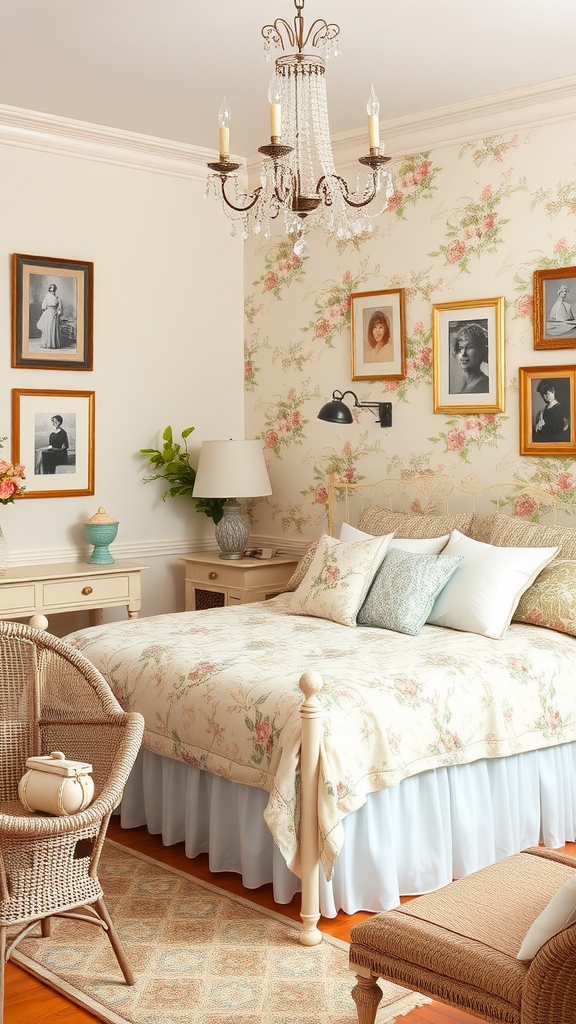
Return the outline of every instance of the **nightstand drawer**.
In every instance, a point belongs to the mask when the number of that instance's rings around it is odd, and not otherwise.
[[[47,609],[73,604],[79,608],[82,604],[102,604],[123,599],[129,600],[129,576],[90,577],[43,583],[43,606]]]
[[[0,614],[3,612],[10,612],[16,617],[21,610],[24,613],[35,608],[35,587],[33,583],[24,585],[25,584],[7,586],[0,588]]]
[[[190,575],[198,585],[206,584],[217,587],[225,587],[237,584],[237,570],[233,569],[234,560],[229,560],[227,564],[225,559],[221,568],[220,565],[207,565],[200,562],[191,563],[190,568]]]

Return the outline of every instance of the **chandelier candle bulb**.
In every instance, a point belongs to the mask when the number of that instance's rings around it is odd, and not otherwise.
[[[226,162],[229,158],[229,134],[230,112],[225,98],[220,108],[218,116],[219,126],[219,153],[221,162]]]
[[[379,115],[380,105],[372,85],[370,96],[367,103],[369,138],[369,146],[371,155],[376,155],[379,150],[380,145],[379,132]]]
[[[273,144],[277,144],[280,140],[282,135],[281,112],[281,99],[279,89],[274,75],[271,81],[268,93],[270,108],[271,140]]]

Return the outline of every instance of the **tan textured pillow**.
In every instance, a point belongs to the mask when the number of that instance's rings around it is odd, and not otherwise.
[[[513,617],[514,621],[529,623],[556,630],[576,636],[576,560],[558,558],[543,570],[536,580],[521,598]]]
[[[463,534],[470,535],[474,517],[473,513],[466,514],[444,515],[413,514],[402,512],[396,512],[378,507],[366,509],[361,513],[357,526],[361,530],[374,536],[379,536],[389,533],[394,533],[395,538],[415,539],[439,537],[450,533],[456,529]]]
[[[298,563],[293,575],[285,586],[283,592],[291,592],[295,591],[302,581],[312,562],[318,546],[320,537],[310,544],[306,551]]]
[[[506,547],[535,547],[558,546],[560,549],[558,557],[564,559],[576,559],[576,530],[570,527],[542,524],[529,521],[522,518],[509,516],[495,512],[489,539],[489,543],[495,546]]]

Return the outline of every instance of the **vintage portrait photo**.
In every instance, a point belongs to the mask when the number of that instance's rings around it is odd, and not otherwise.
[[[92,264],[42,257],[30,257],[13,254],[13,306],[12,367],[39,367],[49,369],[92,369]]]
[[[404,289],[396,289],[387,291],[356,293],[351,295],[351,346],[352,380],[401,379],[405,378],[404,303]]]
[[[554,349],[576,347],[576,266],[551,270],[534,272],[534,349]]]
[[[23,390],[12,391],[12,421],[13,457],[17,452],[20,463],[26,466],[27,487],[23,497],[49,497],[94,494],[94,392]]]
[[[527,455],[563,456],[567,457],[576,455],[576,438],[574,415],[576,368],[572,366],[519,368],[520,408],[520,454]]]
[[[432,349],[434,413],[488,413],[504,411],[504,298],[485,299],[433,305]]]

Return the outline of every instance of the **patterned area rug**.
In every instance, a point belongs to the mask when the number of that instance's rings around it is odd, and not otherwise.
[[[110,911],[137,979],[135,987],[126,986],[105,934],[98,928],[78,922],[54,920],[50,939],[25,938],[13,956],[15,962],[110,1024],[358,1024],[350,992],[356,980],[348,968],[348,944],[327,936],[318,947],[305,948],[298,943],[298,924],[288,919],[114,843],[107,840],[99,874]],[[388,1022],[429,1000],[382,981],[384,995],[377,1016],[377,1024]]]

